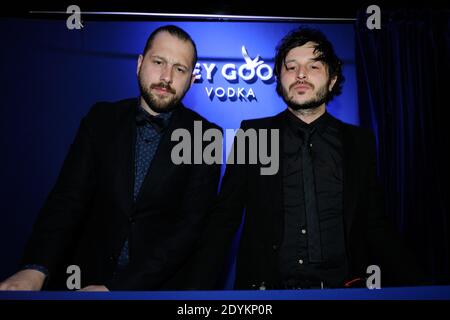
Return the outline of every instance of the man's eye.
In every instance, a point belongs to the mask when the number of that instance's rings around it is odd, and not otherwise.
[[[177,68],[176,70],[181,73],[185,73],[187,71],[185,69],[181,68]]]
[[[156,60],[154,60],[153,63],[158,65],[162,64],[162,61]]]

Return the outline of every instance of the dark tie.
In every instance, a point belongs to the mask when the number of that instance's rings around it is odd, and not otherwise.
[[[137,125],[144,125],[147,123],[151,124],[153,127],[158,133],[162,131],[167,124],[166,118],[163,117],[165,116],[154,116],[150,114],[144,110],[140,107],[136,115],[136,121]]]
[[[306,218],[307,223],[308,245],[309,259],[310,263],[316,263],[322,261],[322,255],[320,235],[319,217],[317,208],[315,184],[312,156],[311,154],[310,137],[314,130],[302,130],[304,139],[302,147],[303,186],[304,190]]]

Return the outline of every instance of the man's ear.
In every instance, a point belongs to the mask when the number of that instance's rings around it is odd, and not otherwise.
[[[138,75],[141,68],[142,63],[143,59],[143,55],[141,53],[138,58],[137,64],[137,68],[136,73]]]
[[[329,91],[333,91],[332,90],[337,80],[337,76],[334,76],[331,80],[329,86]]]
[[[188,87],[191,87],[195,81],[196,77],[196,75],[194,74],[191,75],[190,86]]]

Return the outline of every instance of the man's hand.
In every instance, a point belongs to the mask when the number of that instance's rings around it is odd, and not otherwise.
[[[30,269],[26,269],[16,273],[4,281],[0,283],[0,291],[40,291],[44,283],[45,278],[45,274],[37,270]]]
[[[91,286],[87,286],[77,291],[88,291],[93,292],[95,291],[99,292],[103,291],[104,292],[109,291],[105,286],[101,285],[89,285]]]

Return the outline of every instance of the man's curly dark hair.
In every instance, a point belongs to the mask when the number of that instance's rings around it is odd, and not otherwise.
[[[302,46],[308,42],[312,42],[315,43],[314,48],[315,48],[314,52],[318,54],[315,60],[323,62],[327,67],[330,80],[335,76],[337,80],[331,91],[328,95],[326,101],[327,102],[331,101],[336,96],[341,94],[342,90],[342,85],[345,79],[342,73],[342,62],[335,53],[332,45],[322,32],[318,30],[305,27],[300,27],[288,33],[280,42],[276,48],[275,65],[274,72],[276,76],[277,82],[276,92],[282,97],[282,89],[280,77],[282,66],[289,51],[297,47]]]

